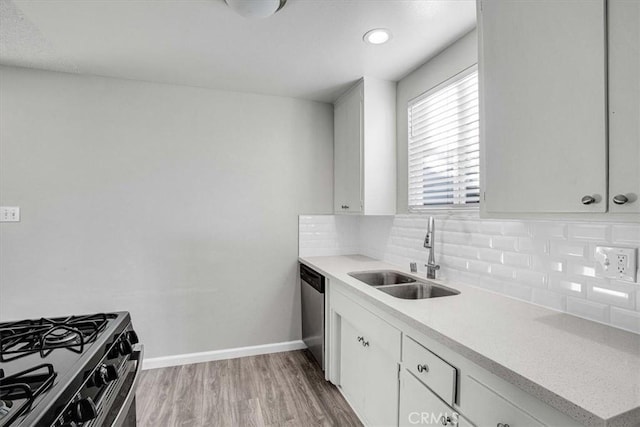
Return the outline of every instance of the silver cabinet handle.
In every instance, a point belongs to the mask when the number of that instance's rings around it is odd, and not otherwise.
[[[448,424],[453,424],[452,422],[452,418],[448,416],[442,415],[439,420],[442,425],[445,426],[450,425]]]
[[[429,372],[429,370],[428,365],[424,364],[420,364],[416,366],[418,367],[417,368],[418,372],[422,373],[423,372]]]
[[[365,338],[362,336],[358,336],[357,339],[358,343],[359,341],[363,346],[364,347],[368,347],[370,345],[369,342],[370,341],[365,341]]]
[[[626,196],[622,194],[619,194],[613,197],[613,202],[618,205],[622,205],[628,202],[629,200]]]
[[[510,427],[509,424],[505,423],[499,423],[498,422],[497,427]]]
[[[596,199],[592,196],[588,195],[584,195],[581,200],[582,204],[587,205],[588,205],[592,204],[596,202]],[[501,425],[500,427],[502,427]]]

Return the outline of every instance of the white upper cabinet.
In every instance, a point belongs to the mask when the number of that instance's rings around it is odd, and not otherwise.
[[[334,113],[334,212],[379,215],[396,214],[396,168],[395,101],[396,87],[395,83],[366,77],[335,102]]]
[[[610,163],[609,178],[609,210],[614,213],[640,213],[640,154],[640,1],[620,0],[608,0],[609,38],[609,159]]]
[[[480,48],[482,177],[484,195],[483,208],[484,214],[606,212],[608,199],[607,168],[605,1],[601,0],[567,1],[510,0],[492,1],[479,2]],[[634,154],[637,168],[637,120],[635,126],[636,137]],[[637,89],[633,100],[636,117],[638,109]],[[636,69],[623,71],[634,75],[637,88],[637,65]],[[633,174],[627,171],[624,181]]]

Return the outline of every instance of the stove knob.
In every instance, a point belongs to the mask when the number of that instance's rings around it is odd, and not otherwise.
[[[93,419],[97,417],[97,409],[95,404],[91,398],[87,397],[88,398],[81,399],[74,403],[74,406],[71,415],[72,421],[80,423],[84,423]]]
[[[128,355],[132,353],[133,352],[133,348],[131,343],[130,343],[128,339],[124,338],[123,338],[118,345],[118,349],[121,355]]]
[[[118,378],[118,371],[114,365],[110,365],[102,364],[95,372],[91,383],[97,387],[101,387]]]
[[[134,331],[132,330],[127,332],[127,337],[131,344],[135,344],[139,343],[139,339],[137,333]]]
[[[108,365],[106,366],[105,377],[105,382],[108,383],[114,381],[119,378],[119,374],[117,368],[113,365]]]

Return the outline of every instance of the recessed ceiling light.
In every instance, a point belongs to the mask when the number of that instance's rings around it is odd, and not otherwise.
[[[363,39],[367,43],[376,45],[383,44],[387,42],[391,39],[391,34],[390,30],[382,28],[374,29],[369,31],[364,34]]]

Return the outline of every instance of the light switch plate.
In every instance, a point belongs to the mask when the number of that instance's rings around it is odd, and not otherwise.
[[[603,277],[627,281],[636,282],[637,278],[637,248],[608,247],[602,246],[596,246],[594,255],[597,262],[597,266],[599,271]]]
[[[0,222],[20,222],[20,207],[0,207]]]

